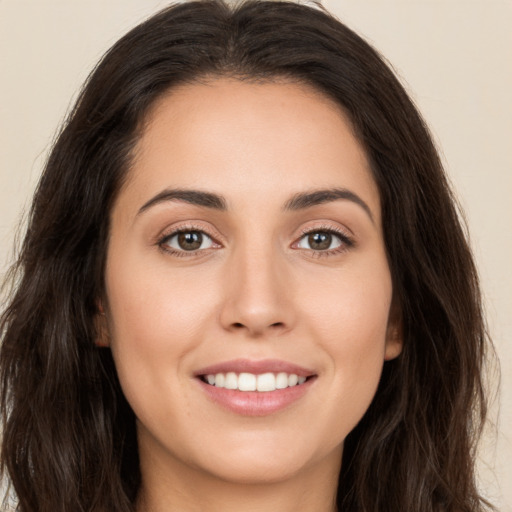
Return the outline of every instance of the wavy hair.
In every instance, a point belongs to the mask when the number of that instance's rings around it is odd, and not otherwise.
[[[140,481],[134,414],[123,397],[109,349],[95,347],[97,302],[104,292],[103,274],[109,230],[109,212],[126,175],[149,108],[170,88],[206,78],[228,76],[244,80],[270,81],[281,78],[310,85],[342,106],[368,156],[380,194],[385,242],[396,295],[403,314],[404,348],[400,357],[386,363],[377,393],[366,415],[346,439],[337,497],[339,510],[351,512],[481,512],[489,507],[476,488],[474,470],[475,448],[486,412],[482,373],[488,343],[482,311],[477,275],[461,218],[427,127],[396,77],[374,49],[346,26],[323,10],[289,2],[248,0],[232,7],[220,0],[204,0],[172,5],[130,31],[108,51],[89,78],[54,145],[36,191],[23,244],[11,275],[15,285],[1,318],[0,401],[3,434],[0,469],[8,477],[18,499],[18,512],[132,512]]]

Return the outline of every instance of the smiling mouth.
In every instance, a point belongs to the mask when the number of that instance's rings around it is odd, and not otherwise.
[[[202,381],[211,386],[231,390],[237,390],[243,392],[270,392],[303,385],[307,380],[312,378],[312,376],[308,377],[286,372],[273,373],[269,372],[261,374],[255,374],[246,372],[236,373],[231,371],[226,373],[221,373],[201,375],[199,377]]]
[[[316,371],[286,361],[273,359],[259,360],[236,359],[216,364],[202,369],[195,374],[196,380],[205,394],[212,402],[233,413],[245,416],[264,416],[282,411],[296,403],[309,394],[318,376]]]

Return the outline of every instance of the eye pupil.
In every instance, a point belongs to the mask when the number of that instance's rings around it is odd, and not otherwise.
[[[332,235],[327,232],[317,232],[311,233],[308,237],[308,241],[309,245],[312,249],[319,250],[324,250],[328,249],[331,245],[332,241]]]
[[[191,231],[189,232],[183,232],[178,234],[178,244],[181,249],[187,251],[191,251],[199,249],[201,247],[203,240],[203,236],[201,232],[197,231]]]

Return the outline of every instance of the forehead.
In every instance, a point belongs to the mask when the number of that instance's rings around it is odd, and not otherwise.
[[[308,189],[339,187],[354,188],[370,202],[378,215],[380,209],[378,193],[365,152],[355,136],[351,125],[341,107],[331,99],[310,86],[301,83],[279,82],[256,83],[224,78],[207,82],[188,84],[174,88],[157,101],[147,116],[125,187],[125,192],[130,192],[132,199],[140,203],[153,194],[170,187],[205,189],[230,197],[250,192],[250,196],[284,201],[286,196]]]

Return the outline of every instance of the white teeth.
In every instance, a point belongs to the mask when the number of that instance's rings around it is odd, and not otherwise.
[[[255,374],[245,373],[241,373],[238,378],[238,389],[241,391],[256,391],[256,382],[257,380]]]
[[[234,372],[229,372],[225,374],[219,372],[215,375],[211,374],[205,376],[206,382],[211,385],[228,389],[243,391],[252,391],[267,392],[303,384],[306,380],[306,377],[295,374],[289,374],[282,372],[275,374],[269,372],[257,375],[245,372],[238,375]]]
[[[225,377],[224,386],[227,389],[237,389],[238,385],[238,381],[237,376],[234,372],[228,372]]]
[[[283,389],[287,387],[288,387],[288,374],[287,374],[283,372],[277,374],[276,379],[276,388],[279,389]]]
[[[289,387],[297,385],[298,381],[298,376],[295,374],[290,374],[288,377],[288,385]]]
[[[225,378],[224,374],[220,373],[219,373],[215,375],[215,385],[219,387],[224,387]]]
[[[272,391],[276,389],[276,377],[271,373],[264,373],[266,374],[261,374],[257,376],[257,386],[256,384],[257,391]]]

